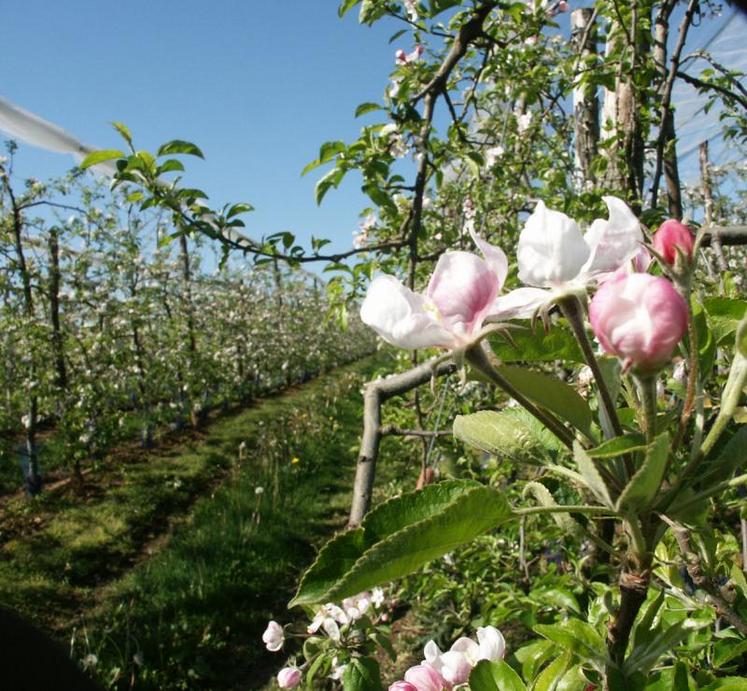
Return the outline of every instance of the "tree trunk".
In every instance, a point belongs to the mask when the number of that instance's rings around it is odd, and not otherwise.
[[[591,166],[597,153],[599,134],[599,105],[596,86],[588,85],[575,85],[573,90],[575,125],[575,169],[577,184],[581,190],[593,185],[595,177]],[[581,66],[588,67],[596,54],[597,33],[593,21],[593,11],[590,7],[572,11],[571,18],[572,41]]]

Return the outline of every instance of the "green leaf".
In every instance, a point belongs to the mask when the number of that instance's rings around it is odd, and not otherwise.
[[[594,448],[586,451],[587,455],[591,458],[596,459],[611,459],[629,453],[641,451],[646,449],[645,437],[637,433],[624,434],[626,435],[613,438],[606,441]]]
[[[745,691],[745,681],[744,677],[723,677],[705,686],[700,688],[700,691]]]
[[[175,159],[168,159],[158,167],[157,174],[160,175],[169,172],[178,171],[180,172],[185,170],[184,166],[179,160]]]
[[[747,313],[747,301],[716,297],[704,299],[703,305],[708,316],[709,323],[714,336],[718,344],[729,342],[732,336],[737,330],[739,323]]]
[[[554,507],[559,506],[546,486],[539,482],[532,481],[525,484],[523,492],[524,496],[532,495],[542,506],[549,507]],[[581,527],[569,514],[563,511],[558,511],[551,514],[554,520],[563,531],[571,535],[580,533]]]
[[[329,141],[322,144],[320,148],[319,157],[317,163],[322,164],[332,160],[337,154],[346,150],[346,146],[344,142],[340,141]]]
[[[160,146],[157,152],[158,157],[169,155],[183,154],[195,156],[204,159],[204,156],[201,150],[194,144],[190,142],[182,140],[172,140]]]
[[[344,691],[381,691],[382,687],[379,666],[375,659],[365,657],[354,657],[345,667],[342,679]]]
[[[338,9],[338,16],[342,17],[351,9],[361,1],[359,0],[344,0],[340,5]]]
[[[718,456],[707,460],[696,480],[700,486],[705,488],[710,485],[726,480],[737,470],[741,469],[747,462],[747,426],[741,425],[729,440],[721,449]]]
[[[664,601],[665,593],[662,588],[642,611],[635,624],[632,637],[633,643],[633,647],[645,645],[650,641],[651,637],[655,635],[655,630],[653,626],[654,621],[659,610]]]
[[[699,368],[701,372],[708,372],[712,367],[715,359],[716,351],[716,340],[709,326],[703,306],[694,296],[691,301],[693,320],[695,326],[697,337]]]
[[[611,508],[614,506],[606,484],[598,470],[594,462],[587,454],[578,442],[574,442],[574,457],[581,476],[588,487],[601,503]]]
[[[576,656],[581,660],[590,664],[601,672],[608,662],[607,650],[604,640],[591,625],[579,619],[571,618],[559,624],[545,625],[540,624],[533,627],[537,633],[559,645]]]
[[[546,667],[542,671],[538,676],[532,688],[532,691],[556,691],[559,687],[560,682],[571,661],[571,656],[567,654],[557,658]]]
[[[327,172],[317,183],[315,187],[315,200],[317,205],[319,205],[330,188],[337,188],[345,174],[345,169],[335,168]]]
[[[374,204],[396,213],[396,205],[388,193],[378,185],[372,182],[362,185],[362,191],[367,194]]]
[[[376,103],[367,102],[359,105],[355,111],[355,116],[356,118],[368,113],[379,110],[383,110],[382,106]]]
[[[469,675],[469,691],[526,691],[526,687],[517,673],[503,660],[496,661],[480,660]]]
[[[128,127],[124,124],[116,121],[111,123],[113,126],[125,140],[130,147],[132,147],[132,136],[130,131]]]
[[[540,329],[533,331],[529,329],[511,330],[512,344],[498,334],[489,337],[491,345],[497,357],[503,362],[545,362],[559,360],[579,363],[583,363],[584,359],[576,338],[570,331],[556,326],[547,332]]]
[[[245,203],[238,203],[234,204],[227,210],[226,214],[226,218],[229,219],[237,215],[250,212],[254,210],[254,208],[251,204],[243,202]]]
[[[508,457],[520,462],[539,464],[545,455],[545,448],[532,431],[518,416],[512,414],[510,409],[501,411],[481,411],[467,415],[458,415],[453,422],[453,432],[456,437],[468,444],[499,458]]]
[[[649,446],[643,463],[619,496],[616,506],[617,512],[629,512],[634,513],[645,510],[651,507],[661,487],[665,474],[669,452],[669,434],[665,432],[658,436]]]
[[[747,640],[735,641],[730,639],[716,642],[714,649],[713,666],[718,669],[731,661],[744,655],[747,651]]]
[[[522,666],[522,675],[525,679],[529,680],[534,678],[538,669],[555,653],[555,647],[549,640],[541,639],[532,642],[520,648],[513,654]]]
[[[80,164],[80,168],[85,169],[99,164],[105,162],[126,157],[123,151],[111,149],[93,151],[87,155]]]
[[[459,5],[461,2],[461,0],[430,0],[430,16],[433,17],[437,16],[440,13],[452,7]]]
[[[359,528],[339,534],[323,547],[316,560],[303,576],[297,593],[289,606],[337,601],[356,594],[380,583],[391,581],[414,571],[424,564],[473,539],[485,531],[511,518],[511,511],[504,494],[473,481],[456,480],[439,483],[385,502],[369,513]]]
[[[506,365],[502,365],[496,369],[507,380],[521,393],[534,402],[552,412],[567,421],[586,434],[590,434],[592,414],[588,404],[577,392],[574,388],[556,378],[542,373]]]
[[[386,5],[378,0],[362,0],[359,12],[359,22],[362,24],[371,24],[382,17],[387,11]]]
[[[629,676],[637,672],[646,675],[662,656],[687,636],[694,627],[695,620],[684,620],[664,630],[658,630],[656,635],[649,638],[642,644],[633,649],[622,665],[622,674]]]

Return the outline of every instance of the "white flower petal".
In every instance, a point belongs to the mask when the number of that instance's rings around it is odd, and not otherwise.
[[[361,309],[361,318],[364,323],[371,327],[385,340],[393,345],[408,349],[413,349],[437,346],[448,347],[454,344],[454,337],[436,321],[433,311],[427,309],[426,301],[422,296],[411,291],[392,276],[382,274],[371,282]]]
[[[584,237],[586,243],[590,249],[590,255],[582,270],[583,274],[591,276],[597,273],[613,272],[635,257],[640,250],[643,237],[639,221],[625,202],[613,196],[602,197],[610,211],[608,220],[598,219],[594,221]]]
[[[479,627],[477,630],[477,637],[479,644],[479,660],[484,659],[494,661],[504,658],[506,646],[504,637],[501,632],[493,626]]]
[[[516,289],[495,299],[489,311],[489,316],[501,319],[522,319],[532,317],[536,310],[550,300],[553,295],[553,291],[539,288],[526,287]]]
[[[553,287],[574,279],[589,258],[590,251],[576,222],[565,214],[548,209],[541,200],[526,223],[520,235],[517,252],[520,280],[527,285],[538,287]]]
[[[483,254],[486,262],[493,272],[497,275],[499,283],[499,288],[503,286],[507,277],[509,264],[506,256],[502,249],[487,242],[474,231],[474,228],[470,228],[470,234],[475,244]]]

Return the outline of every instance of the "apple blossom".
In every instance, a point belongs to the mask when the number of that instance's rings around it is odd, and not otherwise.
[[[496,661],[503,658],[505,654],[505,640],[501,632],[497,628],[490,626],[485,627],[479,627],[477,630],[477,636],[479,647],[479,654],[478,661],[483,659],[492,661]]]
[[[667,279],[650,275],[635,273],[606,282],[596,293],[589,306],[589,318],[594,332],[605,351],[619,357],[626,368],[632,367],[639,372],[653,372],[659,369],[671,359],[674,349],[684,335],[688,321],[688,310],[684,299]]]
[[[596,219],[584,235],[575,221],[562,212],[549,209],[540,200],[520,233],[517,251],[519,278],[527,287],[517,289],[495,300],[494,309],[499,313],[512,310],[523,316],[570,293],[585,291],[588,284],[608,278],[639,255],[643,237],[638,220],[626,204],[616,197],[604,196],[609,212],[609,219]]]
[[[424,47],[421,45],[417,45],[411,53],[405,53],[405,51],[401,49],[397,50],[395,54],[395,60],[398,65],[405,65],[413,63],[419,60],[424,51]]]
[[[659,228],[653,236],[653,248],[664,260],[667,264],[672,265],[675,263],[677,256],[679,250],[687,261],[690,261],[692,257],[694,242],[693,234],[687,226],[676,220],[670,219],[661,224]]]
[[[513,316],[513,309],[496,310],[494,304],[508,272],[508,260],[501,249],[491,245],[472,232],[473,239],[483,254],[484,258],[466,251],[450,251],[441,256],[431,277],[425,294],[415,293],[391,275],[380,275],[372,281],[361,309],[361,319],[391,345],[409,349],[432,347],[456,348],[467,347],[479,337],[486,316]]]
[[[374,587],[371,593],[371,601],[376,608],[381,608],[385,601],[385,595],[383,589],[379,587]]]
[[[414,686],[419,691],[442,691],[446,685],[443,678],[436,669],[429,665],[425,664],[421,664],[408,669],[404,676],[404,681]]]
[[[300,683],[302,674],[300,669],[293,667],[287,667],[280,670],[277,676],[277,682],[279,687],[283,689],[293,689]]]
[[[419,12],[417,4],[417,0],[403,0],[403,2],[408,18],[411,22],[417,22],[419,18]]]
[[[424,664],[433,667],[449,684],[458,684],[463,683],[468,679],[471,669],[481,660],[497,661],[505,656],[505,639],[499,630],[491,626],[477,628],[478,643],[467,637],[461,637],[454,642],[448,652],[442,652],[434,641],[429,641],[424,648]]]
[[[418,689],[415,685],[408,682],[400,680],[395,682],[388,687],[388,691],[418,691]]]
[[[283,647],[284,641],[284,632],[282,626],[272,619],[268,624],[266,629],[262,635],[262,639],[265,644],[267,649],[272,652],[277,652]]]
[[[345,612],[339,607],[331,603],[327,603],[319,609],[311,623],[307,628],[308,633],[313,634],[321,627],[331,639],[336,641],[340,639],[340,634],[339,625],[343,625],[348,624],[350,620]]]

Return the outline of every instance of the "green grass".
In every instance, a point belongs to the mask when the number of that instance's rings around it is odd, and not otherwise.
[[[312,561],[317,545],[345,523],[361,422],[360,385],[381,365],[382,356],[347,367],[290,392],[265,400],[249,410],[218,420],[188,446],[155,453],[147,460],[104,469],[88,483],[94,490],[82,497],[70,492],[17,501],[5,509],[2,556],[0,563],[0,598],[73,644],[73,653],[79,660],[93,652],[98,660],[93,671],[102,682],[115,688],[161,689],[223,689],[260,687],[282,663],[282,656],[267,653],[259,639],[269,617],[288,622],[287,604],[299,574]],[[238,447],[244,441],[246,456],[239,462]],[[260,498],[254,493],[257,486],[265,488]]]

